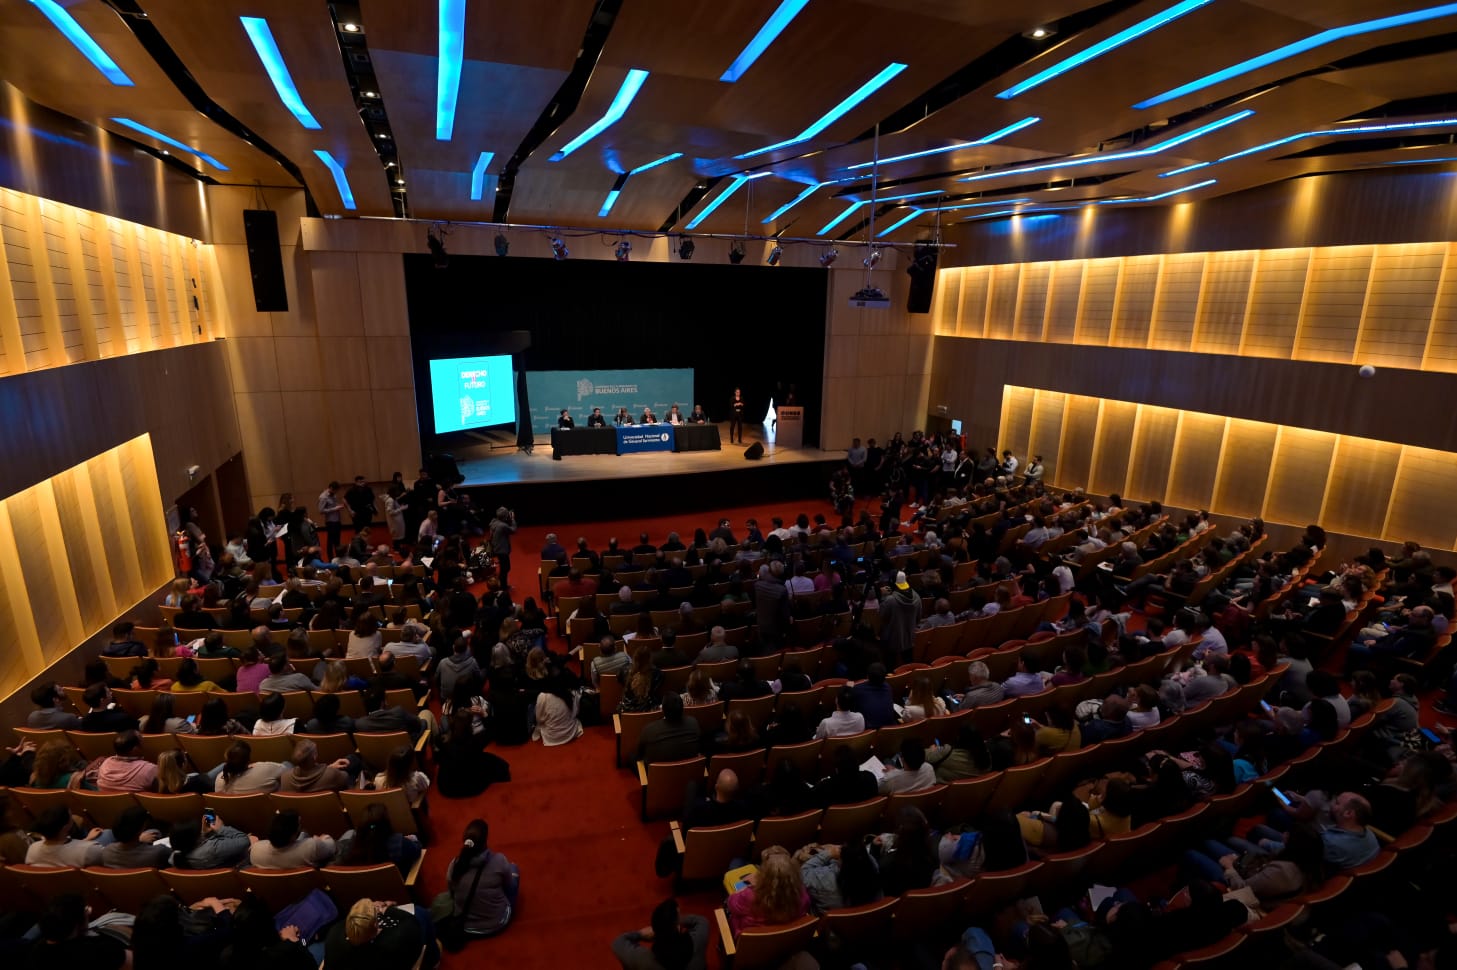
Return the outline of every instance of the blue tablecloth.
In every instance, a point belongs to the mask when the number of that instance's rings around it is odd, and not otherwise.
[[[674,426],[664,424],[630,427],[616,427],[618,455],[657,451],[672,451],[674,446]]]

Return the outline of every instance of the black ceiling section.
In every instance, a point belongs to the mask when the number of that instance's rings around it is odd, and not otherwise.
[[[701,179],[687,194],[661,226],[659,232],[667,233],[710,192],[724,180],[722,176]]]
[[[176,53],[165,40],[136,0],[102,0],[119,14],[123,22],[178,90],[196,110],[212,121],[275,160],[302,187],[308,216],[319,216],[319,211],[301,171],[296,164],[279,150],[240,122],[210,98]]]
[[[1457,135],[1450,133],[1391,136],[1356,139],[1343,139],[1278,157],[1285,159],[1314,158],[1429,147],[1457,144]]]
[[[1449,115],[1457,111],[1457,92],[1443,93],[1390,101],[1374,108],[1364,110],[1342,119],[1343,122],[1353,122],[1395,117],[1406,118],[1425,115]]]
[[[399,147],[394,138],[384,104],[382,92],[375,74],[365,31],[346,31],[340,26],[345,23],[363,23],[357,3],[349,2],[335,2],[328,5],[333,22],[345,73],[362,123],[378,156],[396,217],[409,218],[408,197],[405,187],[395,184],[396,179],[404,180],[404,171],[399,159]],[[365,97],[366,91],[374,97]]]
[[[588,23],[577,57],[571,70],[532,128],[506,163],[498,177],[493,220],[498,223],[506,223],[515,179],[521,165],[574,113],[589,82],[624,0],[599,0]]]

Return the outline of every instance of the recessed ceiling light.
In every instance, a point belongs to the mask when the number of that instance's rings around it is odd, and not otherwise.
[[[405,184],[405,180],[401,179],[397,179],[395,184],[403,186]]]
[[[340,25],[344,31],[353,33],[360,32],[361,28],[359,24],[351,22],[347,22]]]
[[[372,91],[360,91],[361,97],[373,99],[379,97],[378,92]]]
[[[387,133],[381,132],[376,134],[375,138],[382,140],[388,140],[391,136]]]
[[[1033,29],[1031,36],[1035,39],[1041,39],[1047,37],[1047,30],[1041,26],[1037,28]]]
[[[385,163],[387,168],[392,168],[396,166],[396,162],[390,161]]]
[[[170,155],[169,151],[165,149],[163,149],[162,151],[161,149],[161,154],[166,155]]]

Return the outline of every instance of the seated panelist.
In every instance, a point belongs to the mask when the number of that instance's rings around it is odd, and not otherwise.
[[[679,426],[684,425],[686,422],[677,404],[673,404],[671,407],[666,419],[670,425]]]
[[[614,424],[619,427],[631,426],[634,422],[625,407],[620,407],[614,419]]]
[[[688,418],[688,423],[693,424],[704,424],[708,423],[708,417],[702,408],[701,404],[696,404],[693,409]]]
[[[644,425],[658,424],[659,420],[651,408],[645,407],[640,418],[638,423]]]
[[[561,409],[557,423],[558,429],[572,429],[575,427],[574,422],[567,409]]]
[[[592,412],[588,419],[587,424],[588,428],[593,428],[606,427],[607,422],[602,412],[600,407],[594,407]]]

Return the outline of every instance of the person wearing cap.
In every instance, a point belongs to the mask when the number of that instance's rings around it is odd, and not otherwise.
[[[914,631],[921,618],[922,604],[919,594],[911,589],[905,571],[899,571],[896,575],[893,591],[890,587],[883,588],[880,600],[881,638],[888,655],[900,662],[908,660],[912,650]]]

